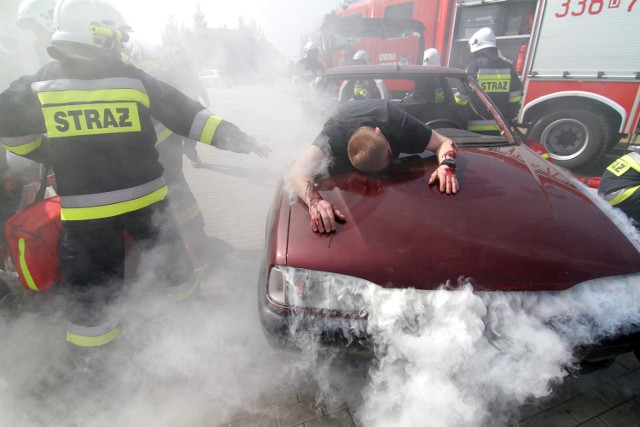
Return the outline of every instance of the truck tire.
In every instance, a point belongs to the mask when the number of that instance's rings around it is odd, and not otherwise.
[[[608,148],[607,144],[610,140],[610,128],[601,116],[589,111],[568,109],[554,112],[537,119],[531,129],[531,136],[541,142],[545,147],[554,163],[569,169],[582,169],[587,168],[602,158]]]

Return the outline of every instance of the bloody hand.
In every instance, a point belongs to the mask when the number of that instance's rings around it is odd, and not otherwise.
[[[309,181],[307,184],[307,188],[305,194],[309,204],[309,211],[311,228],[315,232],[324,232],[329,233],[336,230],[336,218],[342,221],[346,220],[345,215],[331,204],[323,199],[315,188],[314,184]]]

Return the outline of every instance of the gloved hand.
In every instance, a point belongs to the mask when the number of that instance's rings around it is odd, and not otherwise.
[[[257,155],[262,158],[269,158],[272,152],[271,148],[264,144],[255,142],[256,143],[251,150],[253,152]]]

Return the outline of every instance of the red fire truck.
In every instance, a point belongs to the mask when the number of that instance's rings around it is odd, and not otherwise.
[[[510,60],[523,79],[524,93],[519,120],[532,137],[543,143],[556,163],[571,169],[583,169],[595,163],[623,137],[637,138],[640,114],[640,0],[456,0],[347,0],[335,13],[342,17],[387,18],[415,19],[424,23],[424,48],[435,47],[440,52],[442,65],[464,69],[472,61],[467,42],[472,33],[483,27],[491,27],[497,38],[497,48]],[[386,46],[367,46],[373,64],[387,62],[393,55]],[[415,63],[421,63],[421,58],[415,58]]]

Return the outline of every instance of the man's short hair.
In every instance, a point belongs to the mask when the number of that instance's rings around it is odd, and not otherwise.
[[[360,126],[352,134],[348,142],[348,156],[351,163],[358,170],[364,172],[378,172],[384,169],[389,163],[388,152],[389,144],[386,138],[380,133],[376,133],[375,128],[368,126]]]

